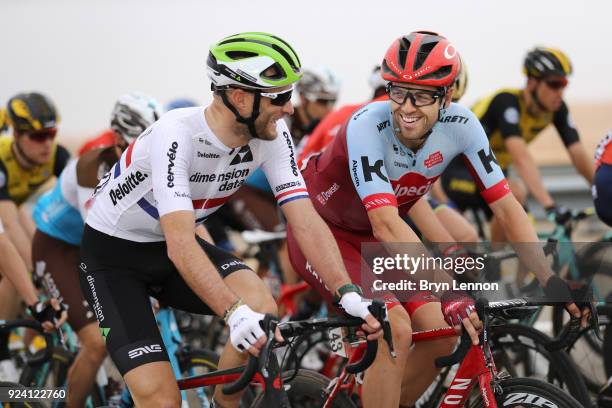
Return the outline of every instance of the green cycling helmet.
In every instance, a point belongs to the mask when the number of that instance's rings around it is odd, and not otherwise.
[[[211,46],[207,61],[207,73],[212,83],[214,88],[222,90],[231,87],[237,87],[251,89],[266,89],[286,86],[297,82],[302,76],[301,64],[299,58],[291,46],[280,38],[269,33],[257,32],[246,32],[227,37]]]

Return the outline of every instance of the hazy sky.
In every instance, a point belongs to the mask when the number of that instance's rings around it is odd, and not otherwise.
[[[340,103],[362,101],[370,96],[367,78],[394,38],[417,29],[437,30],[453,41],[467,63],[470,80],[465,102],[469,103],[502,86],[522,86],[521,64],[525,52],[536,44],[554,46],[566,51],[573,63],[575,71],[565,97],[570,101],[612,100],[612,23],[612,1],[474,1],[450,0],[397,2],[312,0],[301,2],[292,1],[116,0],[0,0],[1,76],[0,103],[4,104],[11,95],[24,90],[37,90],[46,93],[55,101],[62,116],[62,134],[89,136],[108,125],[108,118],[115,99],[123,93],[136,90],[150,94],[163,103],[177,96],[188,96],[204,103],[210,99],[209,83],[205,75],[205,61],[209,45],[227,35],[249,30],[267,31],[283,37],[294,46],[304,65],[325,64],[337,72],[343,81]]]

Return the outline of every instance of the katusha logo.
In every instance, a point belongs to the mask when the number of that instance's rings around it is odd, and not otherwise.
[[[431,188],[437,177],[432,178],[430,179],[417,173],[411,172],[405,174],[398,180],[390,180],[399,205],[411,202],[426,194]]]
[[[424,160],[424,165],[428,168],[430,168],[434,166],[443,162],[443,157],[440,151],[436,151],[435,153],[430,154],[428,158]]]

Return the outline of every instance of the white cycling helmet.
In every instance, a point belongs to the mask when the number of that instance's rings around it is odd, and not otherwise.
[[[158,119],[161,115],[161,109],[156,100],[139,93],[130,93],[120,97],[115,104],[111,117],[111,129],[118,134],[129,144],[138,137],[141,133]]]
[[[300,95],[302,95],[310,101],[314,101],[318,99],[329,100],[337,100],[340,88],[340,81],[336,74],[332,70],[327,67],[321,66],[308,68],[303,69],[303,76],[297,84],[296,88]]]
[[[381,67],[382,66],[379,65],[375,66],[368,80],[368,82],[373,91],[375,91],[379,89],[380,88],[385,88],[387,84],[388,81],[387,81],[382,78],[381,71]]]

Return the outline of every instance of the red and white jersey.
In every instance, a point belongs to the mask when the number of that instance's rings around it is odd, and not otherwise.
[[[271,186],[279,205],[308,196],[304,181],[297,167],[294,148],[289,131],[284,121],[277,121],[277,137],[269,142],[253,138],[247,145],[232,149],[224,145],[211,130],[206,121],[203,106],[170,111],[146,130],[129,146],[120,159],[104,177],[96,188],[90,203],[86,223],[95,229],[109,235],[137,242],[152,242],[165,240],[158,218],[166,214],[181,210],[194,211],[197,224],[201,222],[225,203],[255,169],[261,166]]]
[[[329,146],[318,156],[311,157],[304,165],[302,172],[315,208],[324,219],[338,227],[351,231],[368,232],[372,229],[366,212],[384,206],[396,206],[401,215],[405,215],[415,202],[429,191],[432,185],[454,157],[461,155],[464,159],[481,191],[483,198],[490,203],[497,200],[510,192],[506,179],[494,156],[485,133],[478,119],[469,109],[453,103],[446,109],[443,117],[436,123],[426,141],[416,152],[401,144],[391,126],[393,122],[389,100],[369,103],[352,115]]]

